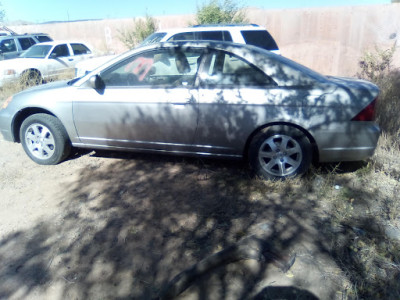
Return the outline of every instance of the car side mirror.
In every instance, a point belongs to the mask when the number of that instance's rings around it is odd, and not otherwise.
[[[49,58],[53,59],[57,58],[57,54],[55,53],[51,53],[49,57]]]
[[[99,75],[94,75],[89,78],[89,83],[90,87],[96,90],[99,90],[104,89],[105,85],[104,82]]]

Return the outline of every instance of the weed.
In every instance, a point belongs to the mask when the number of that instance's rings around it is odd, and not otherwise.
[[[157,29],[157,24],[156,20],[152,17],[148,15],[143,19],[133,19],[134,23],[133,28],[129,29],[119,30],[119,38],[122,43],[129,49],[131,49],[141,42],[148,36],[155,32]]]
[[[400,110],[400,70],[393,68],[392,64],[393,58],[396,48],[396,43],[389,49],[383,50],[377,47],[375,48],[375,52],[366,52],[360,62],[361,72],[356,75],[361,78],[369,80],[375,83],[380,87],[381,91],[377,105],[376,112],[376,117],[377,121],[385,133],[400,136],[400,118],[398,117]]]
[[[33,75],[26,73],[24,73],[19,80],[14,81],[5,83],[0,89],[0,107],[7,98],[24,90],[38,84],[42,84],[43,82],[41,78],[39,78],[37,74]],[[56,77],[52,78],[51,81],[64,80],[72,79],[74,76],[74,69],[69,69],[62,73]]]
[[[362,58],[359,63],[362,72],[357,75],[362,78],[367,78],[375,82],[379,81],[384,76],[391,71],[393,58],[396,48],[396,43],[394,43],[392,47],[388,49],[382,49],[376,46],[374,52],[367,51]]]

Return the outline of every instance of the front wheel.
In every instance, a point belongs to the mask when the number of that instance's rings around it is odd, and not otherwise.
[[[23,73],[22,74],[20,80],[22,85],[25,85],[29,87],[41,84],[43,81],[43,80],[40,73],[36,70],[30,70]]]
[[[42,165],[52,165],[57,164],[66,158],[70,154],[71,146],[66,131],[61,122],[56,117],[46,114],[34,114],[25,119],[22,124],[20,130],[20,140],[24,150],[29,157],[35,162]]]
[[[312,157],[312,150],[310,142],[303,132],[295,128],[287,126],[272,126],[256,134],[251,143],[249,149],[249,159],[250,165],[255,174],[266,179],[284,179],[290,177],[295,177],[301,175],[307,171],[311,163]]]

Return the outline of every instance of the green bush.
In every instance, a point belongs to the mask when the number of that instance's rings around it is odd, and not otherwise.
[[[246,21],[244,9],[237,4],[232,0],[226,0],[222,1],[216,0],[212,0],[207,3],[202,5],[202,6],[197,8],[196,20],[197,24],[219,24],[223,23],[230,24],[235,24],[248,22]]]
[[[133,28],[129,29],[125,29],[119,32],[120,35],[119,38],[124,44],[126,46],[130,49],[134,48],[137,45],[141,42],[148,36],[156,31],[157,27],[156,20],[150,16],[146,15],[145,19],[134,19],[134,24]]]

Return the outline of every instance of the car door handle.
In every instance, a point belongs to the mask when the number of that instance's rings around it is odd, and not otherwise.
[[[190,104],[195,104],[196,102],[195,98],[194,97],[190,97],[190,98],[183,99],[183,101],[181,102],[170,101],[169,103],[173,105],[174,106],[182,106]]]
[[[67,60],[72,61],[74,60],[74,58],[70,58]]]

